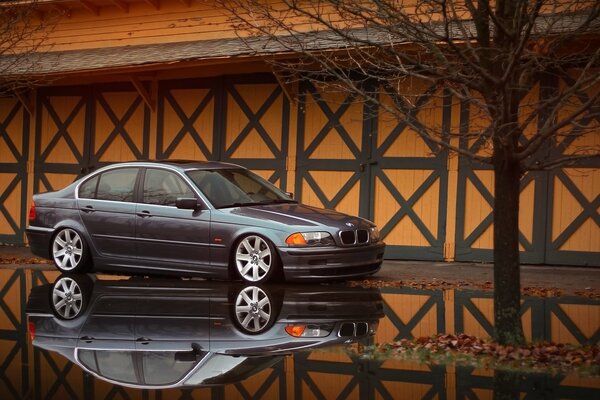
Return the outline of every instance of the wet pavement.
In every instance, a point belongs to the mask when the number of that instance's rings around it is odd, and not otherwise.
[[[63,276],[44,267],[31,269],[22,267],[0,269],[0,399],[222,399],[310,399],[314,398],[397,399],[486,399],[501,395],[510,398],[560,399],[600,399],[600,377],[581,376],[574,373],[534,374],[499,372],[482,368],[430,365],[392,359],[367,359],[357,354],[361,346],[440,333],[462,333],[483,337],[491,335],[492,293],[473,290],[429,290],[406,288],[352,288],[342,284],[314,285],[267,285],[256,287],[235,283],[171,279],[147,279],[108,275]],[[528,340],[548,340],[560,343],[593,344],[600,340],[600,300],[571,296],[548,298],[524,297],[523,324]]]

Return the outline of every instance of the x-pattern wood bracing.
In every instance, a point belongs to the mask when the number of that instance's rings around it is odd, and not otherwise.
[[[390,83],[384,85],[386,94],[391,97],[395,105],[405,117],[392,131],[377,149],[377,156],[382,158],[402,133],[409,127],[415,130],[427,145],[432,154],[440,155],[440,147],[434,142],[428,139],[431,133],[417,118],[418,114],[428,102],[432,100],[438,89],[436,85],[430,86],[425,92],[418,96],[414,106],[410,106],[394,88]],[[447,131],[446,121],[442,121],[441,129],[444,135]]]
[[[290,111],[289,100],[284,96],[281,87],[277,85],[255,113],[251,108],[250,108],[243,97],[236,88],[236,84],[242,82],[226,82],[225,89],[226,94],[232,98],[240,109],[248,121],[241,131],[236,134],[236,137],[228,147],[224,149],[223,159],[227,161],[238,162],[252,169],[274,169],[273,173],[269,178],[270,182],[275,182],[280,179],[280,186],[285,187],[286,177],[285,164],[285,160],[288,154],[289,117]],[[261,139],[273,155],[271,159],[243,159],[233,158],[235,153],[253,130],[258,133]],[[266,114],[276,102],[280,97],[283,103],[281,133],[281,148],[278,147],[269,133],[262,124],[261,121]]]
[[[267,399],[272,394],[268,391],[275,385],[277,388],[277,398],[286,398],[286,378],[283,366],[283,359],[277,365],[273,366],[269,374],[254,393],[250,393],[244,384],[240,383],[235,383],[234,386],[238,393],[239,398],[251,400],[254,399]]]
[[[9,392],[5,394],[16,399],[22,398],[29,385],[28,364],[28,353],[25,309],[24,305],[26,301],[26,285],[25,272],[22,270],[14,270],[4,282],[4,284],[0,290],[0,313],[4,316],[3,320],[8,321],[11,325],[11,329],[7,330],[4,329],[0,330],[0,340],[7,342],[14,342],[10,349],[0,362],[0,387],[3,387]],[[16,387],[14,377],[7,376],[7,374],[12,363],[19,363],[21,366],[21,388]],[[20,313],[16,314],[5,300],[6,297],[9,293],[14,294],[15,289],[18,292],[20,303]],[[20,356],[21,361],[15,360]]]
[[[55,190],[46,175],[49,172],[67,173],[76,175],[81,172],[81,168],[86,165],[86,147],[85,142],[81,152],[77,146],[69,132],[70,126],[81,111],[87,114],[88,98],[86,94],[79,91],[71,96],[73,97],[79,97],[79,100],[63,121],[54,108],[51,99],[57,97],[51,93],[38,96],[39,103],[37,116],[36,131],[36,149],[35,153],[36,165],[34,187],[34,192],[39,192],[44,190],[39,185],[44,185],[46,190]],[[77,164],[53,163],[47,161],[48,157],[52,154],[62,137],[74,157],[75,157]],[[53,134],[50,140],[44,149],[41,148],[42,124],[42,109],[46,110],[50,118],[56,126],[56,130]],[[87,133],[89,128],[86,121],[85,133]],[[86,135],[84,142],[88,140]]]
[[[593,200],[589,201],[573,181],[568,176],[563,170],[557,170],[553,175],[558,178],[561,182],[568,190],[571,195],[577,202],[581,206],[582,210],[572,221],[549,245],[549,250],[554,252],[559,251],[561,247],[566,243],[569,238],[581,228],[588,218],[595,222],[596,225],[600,226],[600,215],[597,210],[600,208],[600,194],[596,196]]]
[[[124,140],[136,159],[142,159],[147,157],[147,154],[140,150],[131,136],[126,130],[125,126],[140,106],[144,107],[141,96],[136,97],[121,118],[118,118],[102,94],[98,92],[96,96],[97,104],[101,104],[100,105],[114,125],[113,131],[109,134],[104,142],[93,155],[93,160],[89,161],[94,165],[99,163],[104,153],[109,149],[111,145],[119,136]],[[147,147],[143,142],[141,147]],[[145,137],[143,141],[146,142]]]
[[[274,142],[263,126],[260,121],[269,109],[282,94],[282,89],[278,86],[265,101],[256,113],[253,112],[233,85],[227,88],[229,94],[233,98],[244,114],[248,118],[248,122],[244,128],[239,132],[234,140],[225,152],[226,157],[231,158],[235,152],[254,128],[276,159],[282,156],[281,151]]]
[[[69,394],[70,398],[76,399],[80,397],[77,392],[73,387],[69,378],[69,374],[78,370],[73,368],[74,364],[70,362],[65,363],[64,367],[61,369],[53,358],[53,353],[46,350],[36,348],[34,349],[35,371],[36,390],[38,391],[36,398],[40,398],[49,399],[55,398],[58,391],[62,388]],[[52,373],[54,374],[54,379],[52,384],[45,393],[40,393],[41,387],[41,383],[42,369],[41,371],[42,360],[44,360]],[[49,371],[45,370],[43,372],[45,376],[49,376]]]
[[[475,172],[479,170],[492,170],[491,166],[467,160],[461,157],[459,164],[458,201],[458,218],[456,230],[456,239],[457,259],[462,260],[470,259],[468,253],[473,252],[475,259],[491,259],[491,250],[478,250],[472,251],[472,247],[475,243],[493,224],[494,196]],[[490,212],[481,218],[480,222],[474,227],[470,233],[465,232],[465,221],[468,217],[465,203],[466,197],[467,183],[471,183],[482,199],[490,207]],[[461,147],[475,154],[488,145],[491,132],[489,129],[469,144],[466,136],[461,136],[460,143]],[[523,232],[519,230],[519,242],[525,253],[530,253],[532,258],[537,256],[539,243],[535,243],[537,234],[533,234],[531,240],[526,237]],[[521,179],[520,186],[521,192],[531,184],[542,185],[540,173],[530,172]],[[463,103],[461,107],[461,134],[467,134],[469,129],[470,114],[467,104]],[[522,137],[520,142],[525,143],[527,139]],[[536,197],[540,191],[536,186]],[[534,230],[539,230],[539,227],[534,227]],[[539,213],[540,209],[533,212]]]
[[[159,135],[158,140],[157,152],[159,158],[169,158],[174,152],[186,135],[189,135],[200,149],[207,160],[214,160],[215,156],[212,150],[207,146],[194,126],[195,122],[205,110],[215,96],[214,89],[210,89],[209,91],[188,117],[169,90],[164,90],[164,97],[173,109],[183,125],[173,139],[163,151],[163,135]],[[164,130],[164,126],[158,128]],[[164,107],[160,112],[164,112]],[[212,132],[209,134],[212,136]]]
[[[392,195],[400,206],[400,208],[389,220],[386,224],[380,227],[381,237],[384,239],[400,221],[403,217],[408,216],[418,229],[431,245],[440,245],[442,238],[440,238],[438,232],[438,238],[431,232],[414,210],[414,206],[436,181],[440,179],[440,172],[434,171],[427,178],[408,199],[405,199],[400,192],[383,171],[376,174],[381,182]]]
[[[600,398],[600,389],[588,387],[577,386],[577,383],[567,380],[570,383],[562,384],[567,376],[559,373],[555,374],[525,374],[516,372],[519,378],[518,382],[519,400],[532,400],[539,399],[541,393],[548,394],[548,398],[559,399],[571,399]],[[482,398],[488,398],[486,391],[490,393],[490,397],[494,394],[501,398],[502,393],[491,393],[494,389],[494,376],[482,376],[477,368],[471,367],[457,366],[455,379],[456,383],[456,391],[455,395],[450,397],[459,400],[474,400]]]
[[[405,322],[399,317],[391,306],[384,300],[384,312],[386,317],[398,331],[398,334],[394,337],[394,341],[402,339],[414,339],[413,330],[421,323],[423,318],[433,309],[436,311],[436,328],[435,332],[445,332],[445,307],[442,291],[401,290],[394,290],[384,289],[383,293],[418,295],[425,295],[429,297],[411,318]]]
[[[560,306],[570,304],[598,306],[599,302],[591,300],[587,301],[577,298],[564,297],[560,298],[548,298],[526,297],[522,303],[519,315],[523,317],[529,310],[531,321],[531,338],[535,341],[557,341],[557,338],[552,337],[552,316],[554,315],[557,319],[577,341],[581,345],[591,345],[600,341],[600,328],[588,337],[584,334],[571,317]],[[488,293],[464,291],[456,291],[454,307],[456,334],[465,332],[465,317],[467,313],[475,319],[491,338],[494,333],[494,328],[492,323],[476,305],[473,299],[492,299],[492,294]]]
[[[0,194],[0,211],[10,226],[11,229],[17,234],[23,230],[22,223],[18,223],[13,217],[9,211],[4,204],[19,184],[24,185],[26,184],[21,174],[15,173],[15,176]]]
[[[580,305],[583,303],[581,298],[550,298],[544,300],[546,304],[543,311],[547,314],[543,317],[546,325],[546,337],[543,339],[550,341],[557,341],[556,338],[550,337],[552,330],[552,316],[555,316],[556,318],[568,331],[577,341],[581,345],[592,345],[597,344],[600,340],[600,328],[597,328],[588,338],[582,331],[568,314],[564,310],[561,305],[575,304]],[[589,301],[590,306],[600,307],[600,302]]]
[[[324,207],[333,209],[340,203],[361,177],[361,173],[357,169],[357,160],[362,160],[364,157],[361,150],[356,145],[350,135],[341,122],[342,117],[354,102],[356,96],[352,94],[348,95],[338,107],[334,110],[321,95],[315,86],[306,81],[299,104],[305,104],[306,95],[310,94],[321,111],[328,118],[326,123],[306,147],[304,141],[304,121],[299,121],[298,150],[298,162],[297,187],[301,197],[302,180],[306,181]],[[312,155],[325,139],[333,131],[337,132],[354,157],[354,160],[333,160],[311,159]],[[333,198],[329,199],[311,175],[309,170],[322,170],[349,171],[353,173]]]
[[[0,138],[2,138],[15,159],[16,160],[21,160],[23,156],[19,151],[16,145],[15,145],[8,132],[7,129],[21,110],[21,104],[16,101],[14,105],[3,121],[0,121]]]
[[[600,206],[600,194],[590,200],[586,197],[564,170],[558,169],[549,173],[549,209],[553,210],[554,197],[552,192],[556,189],[554,179],[558,179],[581,208],[581,211],[562,232],[549,234],[546,246],[546,262],[562,262],[574,252],[562,252],[561,247],[579,230],[588,219],[592,220],[600,228],[600,215],[597,210]],[[566,155],[569,150],[573,150],[576,141],[585,133],[589,134],[589,129],[594,123],[600,125],[600,116],[597,112],[600,106],[596,104],[595,111],[584,116],[572,126],[569,136],[564,136],[559,143],[554,143],[551,153],[553,158],[558,158]],[[583,161],[573,167],[592,168],[600,168],[600,159],[598,157]],[[593,259],[594,255],[588,254],[580,254],[580,259],[589,264],[598,265],[597,256],[595,262]],[[559,78],[570,88],[574,83],[574,79],[564,72]],[[585,93],[579,92],[575,94],[579,102],[583,104],[589,100],[589,96]],[[556,212],[551,212],[548,226],[552,227],[552,219],[556,217]],[[559,85],[557,77],[551,89],[557,90]],[[562,253],[568,254],[563,256]]]
[[[348,398],[353,391],[360,385],[359,375],[357,365],[361,362],[357,356],[350,356],[353,362],[349,363],[326,361],[309,360],[310,353],[298,353],[294,355],[294,378],[295,398],[302,399],[303,388],[306,387],[314,398],[321,400],[326,400],[327,398],[323,393],[318,385],[310,375],[310,373],[327,373],[338,376],[341,375],[352,377],[346,385],[340,392],[337,398],[342,399]]]
[[[391,369],[383,366],[385,362],[363,359],[356,355],[349,355],[351,362],[345,362],[310,360],[310,353],[299,353],[294,356],[294,367],[295,375],[294,380],[295,398],[300,399],[304,398],[303,394],[306,388],[314,398],[322,400],[329,399],[310,375],[314,373],[329,374],[333,376],[345,375],[350,377],[349,381],[340,391],[336,398],[343,399],[352,397],[394,399],[398,397],[398,393],[393,393],[386,387],[386,383],[395,382],[406,384],[411,383],[430,386],[421,399],[433,399],[445,393],[445,367],[432,367],[431,371],[418,371]],[[321,380],[320,383],[328,384],[328,380]]]
[[[442,150],[439,145],[427,138],[430,133],[416,117],[434,97],[438,91],[435,85],[429,87],[417,97],[413,106],[407,103],[389,83],[384,85],[384,90],[405,117],[396,125],[379,146],[375,148],[373,159],[380,161],[372,169],[374,178],[379,180],[392,196],[400,207],[396,213],[390,217],[387,223],[379,228],[384,239],[404,217],[408,216],[432,248],[442,249],[445,233],[443,220],[446,208],[444,207],[447,187],[447,175],[446,166],[447,152]],[[406,134],[408,128],[412,128],[422,139],[433,156],[427,157],[390,157],[385,155],[402,134]],[[430,174],[408,199],[403,196],[395,185],[384,172],[385,169],[399,169],[412,170],[418,168],[432,170]],[[438,232],[432,232],[414,210],[417,203],[432,187],[436,182],[440,183],[439,193],[440,207],[438,216]],[[444,92],[442,120],[440,126],[442,134],[447,134],[450,124],[450,95]]]
[[[81,98],[65,119],[63,122],[55,110],[50,100],[51,97],[42,97],[42,105],[44,106],[57,128],[56,132],[54,134],[44,150],[39,152],[39,160],[44,163],[59,142],[62,137],[66,143],[79,164],[80,165],[84,163],[84,154],[78,149],[69,132],[69,127],[82,109],[86,104],[87,100],[85,96],[82,96]]]

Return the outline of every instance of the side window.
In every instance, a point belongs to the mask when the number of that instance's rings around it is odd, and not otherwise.
[[[96,199],[117,201],[132,202],[134,197],[134,188],[138,170],[137,168],[123,168],[105,172],[101,174],[99,180],[97,188]]]
[[[78,351],[78,356],[83,365],[92,371],[106,378],[126,383],[139,383],[136,374],[136,367],[134,362],[135,352],[129,351],[93,350],[82,349]]]
[[[195,195],[186,183],[178,176],[172,172],[159,169],[147,169],[145,174],[143,194],[143,202],[150,204],[174,206],[178,197],[195,197]]]
[[[81,184],[79,188],[79,195],[78,193],[79,198],[91,198],[91,199],[95,198],[96,194],[96,190],[98,181],[98,175],[96,175],[96,176]]]

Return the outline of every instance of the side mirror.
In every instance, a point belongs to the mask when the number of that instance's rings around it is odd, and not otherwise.
[[[293,193],[291,192],[286,192],[284,193],[292,199],[294,198]]]
[[[178,197],[176,200],[176,207],[179,209],[189,209],[194,210],[202,208],[200,203],[199,203],[198,199],[194,198],[188,198]]]

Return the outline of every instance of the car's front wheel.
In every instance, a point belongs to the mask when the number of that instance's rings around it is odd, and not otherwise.
[[[74,273],[83,272],[87,267],[87,261],[88,257],[86,244],[80,234],[73,229],[69,228],[62,229],[54,236],[52,244],[52,252],[53,260],[56,266],[60,271]]]
[[[257,286],[247,286],[242,289],[236,297],[234,302],[235,306],[234,314],[235,316],[235,321],[243,332],[249,334],[258,334],[263,332],[270,328],[273,324],[275,319],[275,309],[269,296],[263,289]]]
[[[267,239],[257,235],[249,235],[244,237],[240,240],[235,248],[234,260],[236,269],[239,276],[243,281],[256,283],[268,281],[276,272],[280,267],[280,262],[274,247]]]

